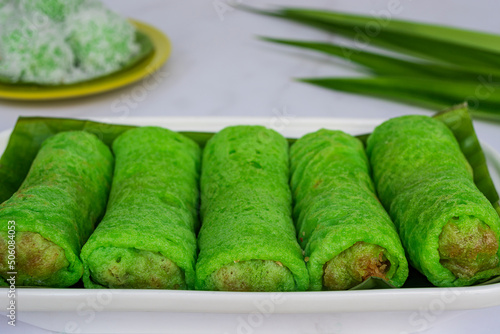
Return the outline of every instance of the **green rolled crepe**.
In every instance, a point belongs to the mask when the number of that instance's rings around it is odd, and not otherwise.
[[[80,131],[60,133],[44,141],[36,157],[26,178],[17,192],[0,206],[0,274],[3,285],[6,278],[11,278],[9,272],[17,272],[16,285],[66,287],[77,283],[83,274],[83,266],[79,258],[81,248],[94,229],[95,222],[103,216],[111,182],[113,165],[113,157],[108,147],[92,134]],[[15,254],[9,253],[9,246],[15,244]],[[10,255],[15,255],[14,264],[8,262]],[[9,233],[10,229],[15,230],[15,234]]]
[[[200,251],[196,268],[196,288],[202,290],[243,291],[302,291],[308,289],[308,276],[301,248],[296,240],[294,227],[291,216],[291,195],[288,183],[289,173],[287,141],[278,133],[260,126],[236,126],[225,128],[209,140],[204,150],[201,183],[202,203],[201,207],[202,223],[198,241]]]
[[[440,121],[424,116],[405,116],[389,120],[378,127],[368,139],[367,150],[372,165],[375,184],[381,201],[392,217],[412,265],[425,275],[435,286],[461,286],[470,285],[500,273],[499,256],[500,219],[494,208],[474,184],[472,171],[451,131]]]
[[[305,135],[292,145],[290,153],[291,161],[291,185],[294,202],[294,217],[300,243],[305,250],[311,290],[342,290],[351,288],[370,277],[379,277],[398,287],[402,286],[408,275],[408,265],[402,245],[393,223],[375,195],[373,183],[370,177],[370,169],[363,145],[359,140],[341,131],[322,130]]]
[[[189,289],[194,287],[195,274],[194,269],[197,250],[195,232],[198,228],[197,212],[199,193],[198,187],[201,152],[199,146],[191,140],[175,132],[160,127],[143,127],[130,130],[122,134],[114,141],[112,146],[116,161],[112,186],[107,209],[105,216],[82,250],[81,256],[85,270],[83,280],[85,288],[145,288],[168,289]]]

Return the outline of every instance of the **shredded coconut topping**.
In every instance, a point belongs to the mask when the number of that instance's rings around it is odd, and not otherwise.
[[[125,19],[106,8],[100,1],[92,0],[0,0],[0,76],[14,82],[27,82],[43,84],[67,84],[86,80],[105,75],[120,69],[140,50],[135,40],[135,28]]]

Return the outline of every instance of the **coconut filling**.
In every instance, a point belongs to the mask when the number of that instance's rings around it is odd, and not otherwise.
[[[235,261],[222,267],[211,274],[207,279],[207,289],[219,291],[248,291],[252,292],[269,291],[294,291],[296,287],[293,275],[289,269],[280,262],[268,260],[250,260],[246,261]]]
[[[479,272],[497,267],[499,260],[497,254],[499,245],[497,238],[489,226],[480,220],[474,217],[467,216],[465,217],[454,217],[444,226],[439,238],[439,248],[440,262],[442,266],[448,269],[458,278],[471,278]]]
[[[385,254],[386,250],[379,246],[361,241],[356,243],[333,258],[324,264],[323,269],[323,287],[327,290],[347,290],[361,283],[370,277],[378,277],[388,281],[388,275],[391,265],[390,261],[386,258]]]
[[[165,289],[186,289],[184,272],[172,261],[159,253],[131,248],[105,247],[99,247],[92,252],[88,257],[87,261],[92,281],[108,288],[118,288]]]
[[[8,239],[0,238],[0,275],[5,278],[12,276],[7,272],[17,272],[16,279],[17,284],[26,286],[35,285],[43,285],[45,281],[54,278],[60,270],[69,266],[69,263],[62,248],[54,243],[46,239],[37,233],[31,232],[17,232],[15,238],[15,254],[14,263],[9,264],[9,256]]]

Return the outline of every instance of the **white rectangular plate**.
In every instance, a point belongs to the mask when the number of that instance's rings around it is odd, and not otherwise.
[[[259,293],[150,290],[104,290],[28,288],[17,288],[18,312],[61,312],[77,310],[82,312],[93,307],[101,312],[116,311],[143,312],[182,312],[191,314],[200,313],[242,313],[251,314],[256,312],[260,314],[281,313],[302,313],[408,311],[415,311],[437,307],[441,310],[461,310],[490,307],[500,305],[500,284],[459,288],[431,288],[320,292]],[[287,137],[298,137],[321,128],[339,129],[355,135],[371,132],[382,120],[319,119],[297,118],[288,119],[274,118],[153,118],[93,119],[97,121],[120,124],[147,125],[163,126],[178,131],[192,131],[215,132],[229,125],[244,124],[260,124],[277,130]],[[500,155],[487,146],[483,145],[495,183],[498,187],[500,183]],[[0,310],[4,311],[8,304],[7,289],[0,289]],[[10,131],[0,133],[0,152],[4,151]]]

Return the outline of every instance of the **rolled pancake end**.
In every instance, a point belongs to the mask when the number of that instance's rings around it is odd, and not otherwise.
[[[119,136],[113,143],[113,150],[116,160],[113,180],[106,213],[96,230],[82,249],[81,256],[85,269],[83,281],[85,288],[130,288],[153,289],[189,289],[194,287],[194,264],[196,257],[196,240],[195,231],[197,224],[198,183],[201,148],[194,142],[180,134],[161,127],[140,127],[128,131]]]
[[[7,272],[17,272],[16,280],[19,284],[27,286],[34,285],[52,285],[70,273],[69,263],[67,259],[64,251],[61,247],[37,233],[29,232],[17,232],[15,240],[15,263],[10,267],[8,261],[9,257],[7,242],[4,238],[0,238],[0,258],[4,260],[0,265],[0,275],[4,277],[10,276]],[[83,267],[73,268],[80,271],[80,276],[83,271]]]
[[[220,268],[210,275],[207,280],[207,289],[219,291],[249,291],[253,292],[270,291],[294,291],[296,286],[293,275],[289,269],[284,266],[280,262],[268,260],[251,260],[231,263]]]
[[[328,290],[344,290],[349,289],[361,283],[370,277],[378,277],[388,281],[387,273],[388,274],[391,264],[385,255],[386,250],[379,246],[361,241],[356,243],[352,246],[339,254],[326,263],[323,268],[324,273],[323,278],[323,287]]]
[[[176,264],[166,257],[159,253],[131,248],[107,247],[99,247],[92,252],[88,257],[87,263],[91,274],[91,279],[98,284],[108,288],[139,288],[143,289],[147,288],[158,289],[186,289],[184,273]]]
[[[472,217],[453,217],[444,227],[439,238],[439,245],[440,263],[454,274],[458,278],[471,278],[479,272],[497,267],[499,260],[497,255],[499,244],[494,232],[491,228],[479,219]]]

